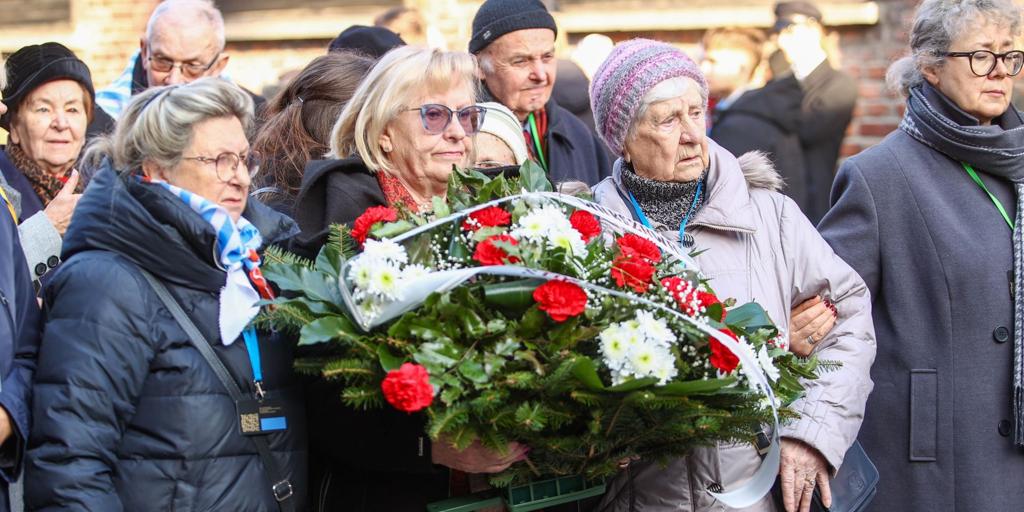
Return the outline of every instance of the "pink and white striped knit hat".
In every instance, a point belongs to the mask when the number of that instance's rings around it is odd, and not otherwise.
[[[646,94],[658,84],[668,79],[679,77],[691,78],[700,86],[702,95],[706,99],[708,94],[707,83],[697,64],[678,48],[663,42],[639,38],[623,42],[617,45],[597,70],[591,82],[590,99],[598,133],[601,138],[616,155],[622,155],[626,136],[630,125]]]

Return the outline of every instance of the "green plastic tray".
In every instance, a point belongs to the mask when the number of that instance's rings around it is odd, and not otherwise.
[[[578,475],[535,481],[507,489],[503,496],[497,496],[494,490],[467,496],[459,497],[432,503],[427,506],[427,512],[472,512],[486,508],[504,505],[509,512],[529,512],[551,506],[574,502],[603,494],[606,486],[602,481],[592,482]]]

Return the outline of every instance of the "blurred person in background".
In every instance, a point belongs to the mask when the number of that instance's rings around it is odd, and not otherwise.
[[[18,219],[24,253],[33,279],[38,280],[59,264],[62,240],[80,197],[78,165],[86,139],[86,131],[94,112],[94,89],[88,67],[67,48],[57,43],[52,42],[21,48],[9,57],[7,63],[8,84],[3,89],[3,99],[9,109],[0,119],[0,125],[9,131],[8,144],[0,154],[0,172],[8,185],[18,192]]]
[[[701,68],[707,78],[710,97],[717,99],[711,112],[710,137],[732,153],[737,155],[756,150],[765,152],[785,180],[784,193],[793,199],[805,212],[809,205],[803,152],[799,137],[803,92],[799,83],[791,73],[765,84],[763,76],[762,52],[765,36],[761,30],[750,28],[721,28],[709,30],[702,39],[703,54]]]
[[[370,27],[359,25],[353,25],[344,30],[330,42],[328,48],[328,52],[341,51],[356,51],[373,58],[378,59],[393,48],[406,45],[405,41],[399,36],[387,28],[379,27]]]
[[[514,114],[506,106],[493,102],[486,102],[477,104],[487,110],[474,143],[474,162],[472,167],[482,170],[513,166],[519,167],[529,158],[527,149],[522,134],[520,125]]]
[[[187,83],[205,77],[219,76],[225,71],[230,57],[225,51],[225,33],[223,16],[212,0],[164,0],[154,10],[147,23],[145,33],[140,39],[140,49],[130,57],[127,67],[113,83],[96,93],[96,104],[116,120],[133,96],[151,87]],[[265,99],[246,90],[255,103],[258,122]]]
[[[524,136],[531,157],[545,169],[552,182],[579,181],[592,185],[611,173],[610,160],[603,144],[585,124],[551,98],[556,78],[555,38],[557,30],[555,20],[539,0],[486,0],[474,15],[469,52],[477,56],[481,77],[484,83],[484,99],[496,101],[508,107],[522,124]]]
[[[387,10],[374,19],[374,26],[387,29],[396,34],[409,45],[445,49],[443,35],[428,24],[422,13],[417,8],[398,6]]]
[[[304,169],[309,161],[323,158],[329,150],[331,131],[341,112],[375,61],[364,55],[341,50],[328,53],[313,60],[268,103],[265,113],[265,122],[256,133],[253,142],[253,149],[261,159],[260,173],[256,179],[254,195],[279,212],[292,216],[293,204],[301,186]]]
[[[798,79],[804,92],[800,125],[800,139],[804,160],[804,171],[807,177],[807,207],[802,210],[813,223],[817,223],[828,209],[830,192],[843,139],[857,101],[858,91],[856,81],[848,75],[832,67],[825,49],[827,40],[820,10],[808,1],[779,2],[775,7],[776,22],[773,28],[779,50],[774,61],[783,65],[772,67],[773,79],[784,78],[789,71]]]

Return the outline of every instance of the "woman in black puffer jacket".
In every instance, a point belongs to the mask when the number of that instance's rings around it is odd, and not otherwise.
[[[250,178],[245,130],[252,122],[252,101],[237,87],[218,79],[204,79],[187,85],[153,89],[139,95],[128,108],[112,139],[94,149],[109,163],[95,176],[79,205],[64,242],[65,262],[44,291],[47,319],[34,386],[34,428],[30,436],[26,479],[26,504],[28,510],[129,511],[167,510],[272,512],[305,509],[307,452],[302,395],[293,383],[292,345],[246,326],[258,310],[255,301],[272,293],[261,285],[258,262],[250,258],[269,244],[280,243],[297,232],[293,221],[248,198]],[[275,467],[269,470],[259,455],[254,438],[241,434],[239,411],[224,385],[139,270],[145,269],[163,283],[197,327],[247,399],[263,387],[266,401],[284,407],[263,433]],[[278,503],[270,486],[287,479],[293,496]],[[262,373],[262,386],[254,385],[257,367]],[[278,498],[287,494],[288,485],[279,486]],[[254,338],[258,351],[248,348]]]

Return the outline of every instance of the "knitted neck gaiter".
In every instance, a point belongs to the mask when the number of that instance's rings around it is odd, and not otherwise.
[[[645,215],[651,220],[676,229],[692,206],[691,220],[703,204],[706,196],[708,170],[704,171],[698,179],[688,182],[664,182],[642,177],[635,172],[631,165],[627,164],[623,169],[621,176],[623,184],[636,200]],[[694,205],[698,183],[703,183],[703,191]]]

